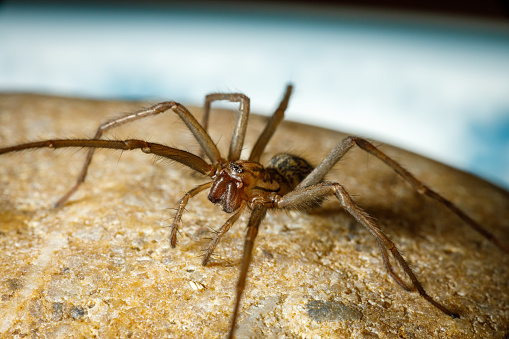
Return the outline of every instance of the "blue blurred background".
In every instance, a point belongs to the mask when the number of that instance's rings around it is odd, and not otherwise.
[[[153,1],[135,2],[128,5],[113,1],[91,2],[33,2],[5,1],[0,8],[0,92],[32,92],[98,98],[116,98],[157,100],[172,99],[188,104],[201,105],[205,94],[216,91],[241,91],[251,98],[253,111],[268,114],[275,108],[287,82],[294,82],[296,89],[287,115],[288,119],[349,132],[405,148],[483,177],[505,188],[509,188],[509,25],[504,7],[499,13],[495,2],[493,14],[474,9],[466,12],[441,11],[388,7],[352,7],[330,2],[278,2],[274,3],[198,2],[177,3]]]

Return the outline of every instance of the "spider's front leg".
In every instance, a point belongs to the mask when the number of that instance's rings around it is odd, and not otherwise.
[[[242,93],[212,93],[206,96],[204,104],[204,112],[202,120],[202,126],[206,132],[208,129],[211,103],[215,101],[224,100],[232,102],[239,102],[239,115],[232,136],[228,158],[229,162],[239,160],[242,149],[246,132],[247,124],[250,111],[250,99]],[[261,156],[267,144],[271,138],[280,122],[284,118],[284,114],[287,108],[294,85],[288,84],[283,97],[278,107],[273,114],[252,150],[249,160],[259,162]]]
[[[205,131],[208,131],[208,126],[211,103],[214,101],[226,100],[232,102],[239,102],[239,114],[232,136],[228,157],[229,161],[239,160],[244,142],[250,110],[250,99],[245,95],[241,93],[211,93],[206,96],[204,106],[204,112],[202,120],[202,125]]]
[[[193,197],[204,190],[208,188],[212,185],[212,181],[207,183],[200,185],[185,193],[183,197],[179,201],[178,208],[172,223],[170,227],[171,228],[170,239],[170,244],[173,249],[176,245],[176,238],[179,227],[180,228],[182,217],[182,215],[189,200],[189,199]]]
[[[105,132],[112,129],[131,122],[139,120],[144,118],[161,114],[170,110],[177,114],[181,118],[200,144],[203,150],[213,164],[218,163],[221,159],[219,151],[210,137],[193,116],[183,105],[173,101],[167,101],[156,104],[149,108],[110,120],[100,125],[95,134],[93,140],[99,140]],[[87,151],[87,156],[77,180],[74,186],[55,203],[55,207],[60,207],[71,197],[84,182],[95,151],[96,149],[92,148]]]
[[[406,261],[401,255],[394,244],[377,225],[370,216],[359,207],[353,200],[345,189],[340,184],[331,182],[322,182],[317,184],[297,189],[283,196],[275,196],[269,207],[282,208],[295,208],[308,205],[312,202],[328,196],[335,196],[339,201],[342,207],[367,229],[375,238],[379,245],[385,265],[390,275],[404,288],[409,290],[410,288],[402,279],[394,273],[386,251],[390,251],[393,256],[403,269],[405,273],[410,279],[413,286],[420,294],[424,298],[434,306],[446,314],[454,318],[460,317],[456,313],[452,312],[429,296],[420,283]]]
[[[189,191],[179,200],[177,211],[170,227],[171,231],[169,240],[172,248],[176,248],[176,237],[182,221],[182,216],[189,199],[206,189],[212,187],[213,181],[200,185]],[[214,232],[215,236],[211,240],[204,252],[205,253],[201,265],[206,266],[221,237],[225,234],[238,219],[245,208],[247,204],[243,203],[240,207],[223,225],[219,230]]]
[[[221,237],[225,234],[238,219],[245,208],[247,203],[243,203],[239,209],[227,220],[219,230],[214,232],[215,236],[211,240],[207,247],[204,251],[205,253],[202,262],[202,266],[206,266]]]

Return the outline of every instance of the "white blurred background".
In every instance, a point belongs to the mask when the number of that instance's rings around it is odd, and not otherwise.
[[[116,98],[162,100],[171,99],[188,104],[201,105],[205,94],[216,91],[241,91],[251,98],[252,112],[270,114],[280,99],[286,83],[294,82],[296,90],[287,114],[287,119],[349,132],[396,145],[481,176],[502,187],[509,188],[509,25],[503,7],[501,15],[471,11],[466,13],[399,11],[397,7],[345,7],[332,2],[314,4],[307,2],[248,3],[222,2],[136,2],[128,6],[120,2],[33,2],[7,1],[0,6],[0,92],[32,92],[98,98]]]

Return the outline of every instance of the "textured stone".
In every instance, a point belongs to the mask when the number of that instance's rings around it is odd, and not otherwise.
[[[52,204],[72,186],[83,162],[84,150],[38,150],[0,156],[0,332],[3,337],[99,337],[159,338],[224,337],[228,329],[248,213],[223,237],[209,266],[202,268],[200,257],[213,228],[218,229],[229,216],[201,194],[189,201],[176,249],[169,248],[168,228],[178,199],[188,190],[207,180],[178,165],[138,152],[99,151],[96,155],[86,183],[63,208],[53,209]],[[238,324],[238,337],[504,338],[509,333],[509,257],[471,229],[449,211],[417,193],[378,160],[355,148],[335,168],[327,179],[341,182],[364,209],[372,215],[397,245],[430,295],[460,314],[460,319],[449,318],[413,292],[403,291],[386,273],[375,239],[331,198],[316,210],[269,213],[260,230]],[[53,137],[91,137],[100,122],[123,113],[133,111],[146,103],[110,102],[28,95],[3,94],[0,98],[0,146]],[[509,245],[509,193],[475,177],[405,151],[384,145],[380,147],[431,187],[450,199],[504,242]],[[316,164],[344,134],[285,121],[269,145],[263,163],[267,163],[271,155],[281,151],[293,151]],[[171,113],[126,125],[108,134],[107,138],[141,138],[197,152],[197,144],[176,116]],[[212,135],[225,153],[235,119],[232,112],[213,112]],[[267,119],[252,115],[245,147],[245,157]],[[321,307],[327,317],[318,319],[309,314],[309,306]],[[339,310],[347,310],[351,315],[337,316]]]

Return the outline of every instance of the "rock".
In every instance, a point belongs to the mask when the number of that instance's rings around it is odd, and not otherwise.
[[[85,184],[62,208],[54,209],[51,205],[73,185],[84,159],[85,151],[44,149],[0,156],[0,332],[4,337],[51,336],[156,338],[224,337],[228,331],[248,212],[242,217],[222,239],[208,267],[202,267],[200,257],[213,228],[218,229],[229,216],[208,201],[206,192],[194,197],[187,207],[175,250],[168,245],[169,227],[178,200],[185,192],[208,180],[180,166],[138,152],[97,151]],[[457,320],[445,315],[414,292],[406,292],[390,278],[385,269],[375,239],[331,198],[316,210],[270,213],[261,226],[240,314],[237,333],[239,337],[303,337],[502,338],[509,333],[509,256],[470,228],[456,216],[437,203],[414,192],[402,179],[378,160],[355,148],[335,168],[326,179],[340,182],[398,246],[429,295],[461,315]],[[102,121],[149,104],[143,103],[98,101],[33,95],[5,94],[0,97],[0,146],[55,137],[91,137]],[[384,144],[380,148],[405,166],[412,174],[456,204],[507,245],[509,241],[509,193],[471,175]],[[272,155],[282,151],[294,152],[317,164],[345,134],[285,121],[277,131],[262,160],[266,164]],[[170,113],[126,125],[107,134],[107,139],[140,138],[198,152],[198,144],[175,115]],[[236,115],[230,112],[214,111],[210,125],[212,137],[225,155]],[[268,118],[252,115],[244,148],[246,156]]]

